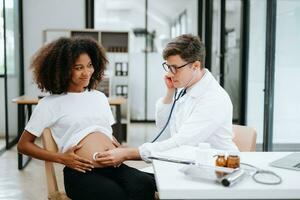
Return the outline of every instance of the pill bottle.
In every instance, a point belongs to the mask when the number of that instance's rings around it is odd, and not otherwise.
[[[227,158],[227,167],[232,168],[239,168],[240,166],[240,158],[238,154],[239,153],[232,152],[230,153],[229,154]]]
[[[224,153],[221,153],[217,154],[217,159],[216,157],[215,165],[221,167],[226,167],[227,165],[227,161],[225,157],[225,154]]]

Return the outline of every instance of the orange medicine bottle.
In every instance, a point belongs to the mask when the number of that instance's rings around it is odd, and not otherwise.
[[[221,153],[220,152],[217,156],[216,163],[215,161],[216,166],[225,167],[226,167],[227,163],[225,156],[225,154]]]
[[[230,153],[228,157],[227,158],[227,167],[232,168],[239,168],[240,166],[240,158],[237,153]]]

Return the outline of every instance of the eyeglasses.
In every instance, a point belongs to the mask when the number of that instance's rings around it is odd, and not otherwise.
[[[177,67],[170,65],[169,65],[165,62],[163,63],[162,64],[162,65],[165,71],[168,72],[172,72],[170,73],[176,74],[177,70],[186,66],[189,64],[193,63],[194,62],[189,62],[185,64],[178,67]]]

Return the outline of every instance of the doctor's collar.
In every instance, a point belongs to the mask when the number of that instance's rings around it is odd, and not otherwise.
[[[191,87],[187,88],[187,93],[186,95],[190,96],[195,98],[203,94],[205,91],[208,85],[212,78],[212,76],[209,70],[205,68],[205,72],[201,79],[193,85]]]

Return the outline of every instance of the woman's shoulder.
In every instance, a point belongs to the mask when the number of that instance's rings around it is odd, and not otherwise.
[[[92,95],[102,98],[106,98],[105,99],[107,98],[104,93],[98,90],[93,89],[89,91],[87,91],[87,92]]]
[[[55,100],[60,98],[66,95],[67,94],[51,94],[47,95],[40,99],[39,102],[48,102],[55,101]]]
[[[40,99],[39,99],[37,107],[39,109],[45,109],[49,110],[50,109],[56,105],[57,105],[57,100],[59,96],[62,96],[60,95],[55,95],[49,94],[51,95],[47,95]]]

